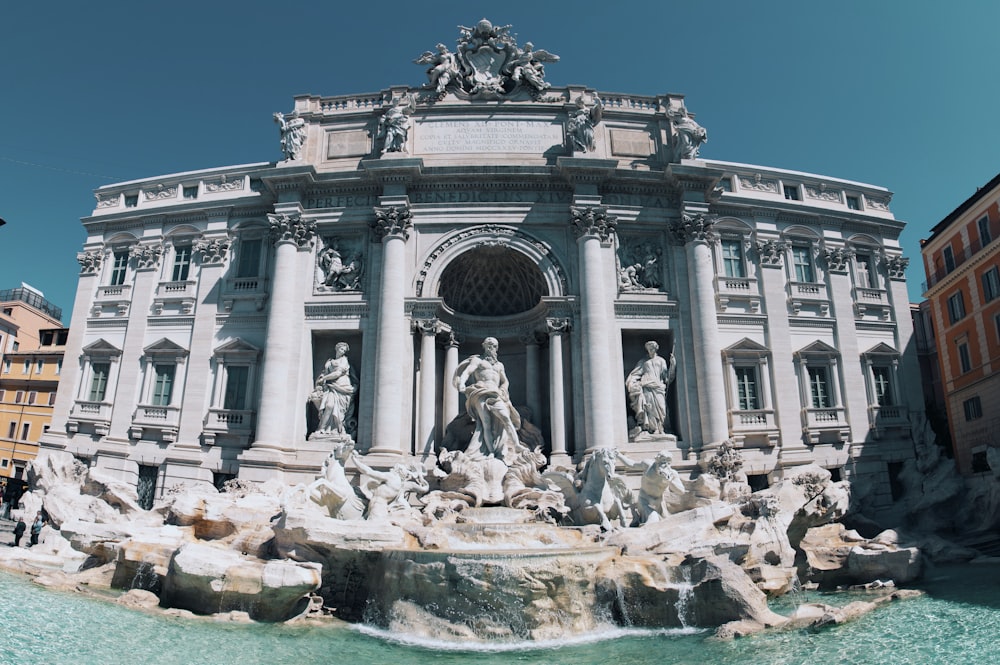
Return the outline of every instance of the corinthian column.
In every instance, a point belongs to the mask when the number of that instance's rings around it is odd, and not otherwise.
[[[302,219],[298,213],[268,215],[270,223],[270,237],[275,245],[275,259],[267,325],[267,336],[264,352],[256,440],[252,447],[277,447],[293,428],[291,424],[301,409],[301,399],[293,380],[293,373],[298,364],[292,361],[300,338],[299,332],[304,314],[301,308],[301,299],[297,291],[297,254],[311,250],[315,233],[315,222]]]
[[[438,319],[425,319],[414,322],[415,327],[421,336],[420,356],[419,404],[416,445],[418,453],[428,453],[433,454],[433,444],[435,429],[436,402],[435,397],[437,380],[435,339],[439,326]]]
[[[566,388],[564,379],[562,342],[564,334],[569,331],[569,321],[565,319],[547,319],[546,324],[549,337],[549,394],[551,451],[550,463],[552,467],[562,466],[567,468],[571,468],[571,458],[567,452],[566,445],[566,433],[564,392]]]
[[[605,208],[597,206],[571,208],[573,229],[578,237],[579,262],[581,277],[581,333],[583,368],[583,403],[586,447],[587,453],[598,448],[616,446],[613,410],[614,397],[611,391],[620,384],[620,379],[612,376],[608,350],[611,346],[605,287],[604,248],[609,247],[615,232],[617,218],[608,215]]]
[[[448,424],[459,414],[459,393],[452,383],[458,364],[458,348],[461,341],[454,332],[449,332],[446,346],[442,386],[442,420],[441,431],[444,432]]]
[[[374,416],[371,453],[400,454],[405,452],[402,437],[402,420],[399,410],[403,400],[404,383],[401,368],[405,366],[404,357],[408,337],[404,306],[405,278],[405,245],[412,227],[411,213],[407,206],[375,207],[375,219],[370,225],[382,245],[382,256],[375,359]]]
[[[685,213],[672,227],[674,234],[685,246],[687,261],[691,273],[690,290],[693,334],[695,338],[692,345],[697,375],[696,381],[702,434],[702,452],[712,450],[728,436],[728,430],[723,368],[721,359],[714,289],[714,272],[711,247],[717,242],[717,235],[713,229],[714,220],[702,213]]]

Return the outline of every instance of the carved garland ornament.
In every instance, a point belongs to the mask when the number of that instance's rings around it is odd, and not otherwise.
[[[78,253],[77,260],[81,267],[80,275],[93,275],[99,273],[103,258],[103,252],[99,250],[92,250],[90,251]]]
[[[687,244],[691,242],[705,242],[711,245],[718,241],[718,235],[714,229],[715,218],[701,213],[690,214],[684,213],[681,219],[674,222],[670,230],[681,244]]]
[[[276,214],[268,214],[270,225],[270,237],[275,244],[283,242],[293,242],[299,250],[310,248],[316,231],[316,225],[315,221],[303,220],[298,213],[292,215]]]
[[[374,207],[375,218],[370,225],[379,241],[392,237],[401,237],[404,241],[408,240],[412,224],[412,214],[409,208],[405,206],[384,208],[380,207]]]
[[[607,215],[607,209],[599,206],[589,206],[584,208],[571,207],[570,211],[572,216],[571,223],[574,231],[578,237],[593,235],[598,236],[602,242],[609,242],[615,233],[617,225],[617,216]]]

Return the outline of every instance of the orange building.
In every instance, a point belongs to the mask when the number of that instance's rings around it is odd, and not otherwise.
[[[41,292],[23,283],[20,288],[0,291],[0,478],[23,478],[27,462],[34,458],[38,449],[38,440],[49,425],[61,370],[68,331],[60,322],[61,310],[45,300]]]
[[[941,380],[956,461],[961,473],[970,474],[989,471],[987,449],[1000,446],[1000,299],[1000,173],[934,227],[929,238],[921,242],[925,272],[928,278],[925,296],[929,300],[938,352]]]

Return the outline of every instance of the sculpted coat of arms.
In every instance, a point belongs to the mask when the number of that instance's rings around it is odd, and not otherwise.
[[[519,48],[515,36],[510,34],[511,25],[495,26],[485,18],[472,27],[459,26],[460,36],[456,52],[452,52],[443,44],[437,44],[436,52],[427,51],[413,62],[427,66],[428,83],[424,87],[434,90],[439,99],[449,92],[462,97],[478,99],[498,99],[524,93],[536,99],[551,85],[544,80],[544,64],[558,61],[559,57],[544,50],[536,49],[529,41]]]

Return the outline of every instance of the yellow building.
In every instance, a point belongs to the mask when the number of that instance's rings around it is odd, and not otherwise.
[[[62,367],[68,330],[60,325],[61,310],[45,300],[41,292],[23,283],[20,288],[0,291],[0,478],[23,478],[27,462],[34,458],[38,449],[38,440],[48,428]]]

